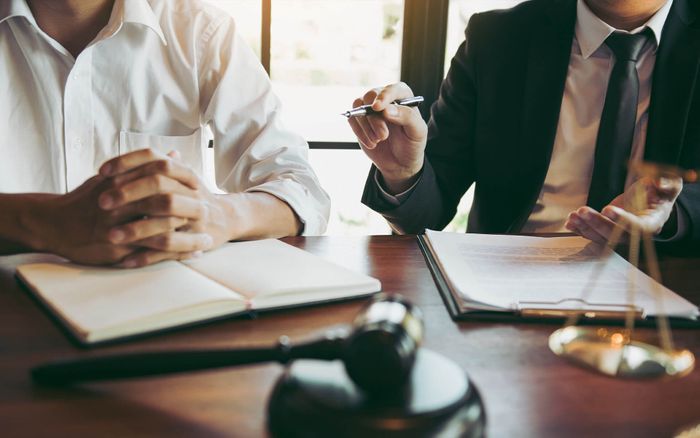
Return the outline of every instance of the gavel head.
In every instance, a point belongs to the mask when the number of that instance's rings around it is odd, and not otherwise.
[[[355,319],[352,332],[345,341],[343,359],[347,373],[357,386],[373,396],[386,396],[392,394],[405,385],[409,378],[413,367],[417,351],[423,339],[423,324],[420,310],[402,297],[398,295],[380,294]]]

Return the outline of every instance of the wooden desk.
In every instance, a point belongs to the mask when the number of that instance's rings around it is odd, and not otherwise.
[[[294,238],[286,241],[351,268],[379,277],[387,291],[403,293],[424,311],[427,334],[426,346],[459,362],[482,392],[487,410],[489,437],[670,436],[682,428],[700,422],[700,369],[680,381],[618,381],[570,366],[547,350],[547,337],[557,326],[528,324],[454,323],[449,318],[413,237],[370,237]],[[178,376],[85,385],[72,389],[33,388],[28,375],[29,367],[49,359],[96,353],[76,348],[18,285],[13,276],[14,267],[29,256],[0,257],[0,436],[24,436],[246,436],[264,436],[267,395],[282,368],[272,365],[194,373]],[[148,349],[237,346],[274,342],[280,333],[299,338],[331,324],[350,321],[364,301],[266,314],[255,320],[232,320],[117,346],[100,348],[97,353]],[[700,259],[670,259],[662,262],[669,287],[700,303]],[[675,330],[676,344],[691,349],[700,359],[700,331]],[[649,337],[655,332],[645,329],[640,334]]]

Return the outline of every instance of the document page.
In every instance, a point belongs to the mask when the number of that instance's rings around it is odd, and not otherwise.
[[[674,316],[693,317],[699,313],[697,307],[653,280],[611,250],[580,237],[556,237],[552,238],[452,233],[426,231],[427,241],[450,287],[466,300],[484,304],[476,307],[515,310],[524,308],[547,309],[582,309],[624,311],[630,304],[649,315],[664,313]],[[634,292],[633,303],[628,296],[630,291]],[[661,296],[660,304],[654,294]]]

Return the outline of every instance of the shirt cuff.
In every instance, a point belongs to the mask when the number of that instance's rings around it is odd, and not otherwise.
[[[316,236],[323,235],[326,230],[327,226],[330,209],[330,201],[325,192],[318,187],[313,187],[305,186],[300,183],[290,179],[283,178],[278,180],[269,181],[257,186],[252,187],[246,190],[245,193],[256,192],[263,192],[276,197],[289,205],[302,223],[303,228],[301,234],[304,236]]]
[[[416,180],[413,185],[406,190],[398,194],[394,195],[389,194],[385,189],[383,185],[383,181],[380,176],[380,172],[377,170],[374,174],[374,181],[378,189],[380,196],[387,202],[393,206],[399,206],[409,197],[412,192],[416,187],[422,178],[422,173]]]

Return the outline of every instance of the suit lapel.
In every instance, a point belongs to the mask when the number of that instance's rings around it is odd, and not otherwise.
[[[695,87],[699,85],[697,79],[700,56],[700,29],[691,26],[695,19],[688,7],[687,0],[675,0],[666,22],[657,56],[653,78],[645,156],[645,160],[669,164],[678,164],[685,136],[690,108]]]
[[[540,25],[533,28],[533,34],[529,48],[523,104],[522,135],[518,157],[519,180],[523,183],[521,195],[516,202],[520,202],[519,214],[509,227],[508,232],[518,232],[528,218],[540,192],[548,169],[555,139],[573,40],[576,15],[576,0],[554,0],[548,7],[546,14]]]

